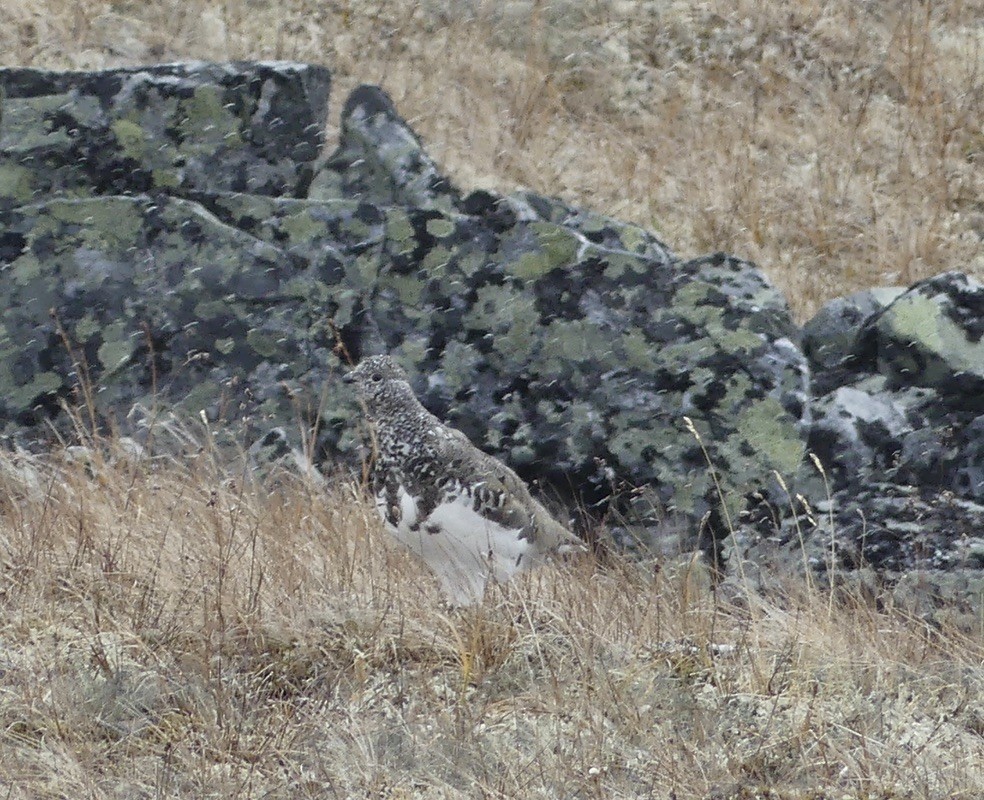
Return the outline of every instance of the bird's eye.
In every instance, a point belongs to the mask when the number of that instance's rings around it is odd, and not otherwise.
[[[376,372],[371,375],[371,378],[372,382],[377,383],[381,381],[382,380],[382,376],[380,373]]]

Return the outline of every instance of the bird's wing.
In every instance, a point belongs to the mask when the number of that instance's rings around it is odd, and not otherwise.
[[[581,540],[554,519],[542,505],[532,497],[524,481],[510,468],[499,460],[475,447],[462,432],[445,427],[446,436],[441,438],[443,454],[463,480],[478,487],[474,492],[477,511],[490,520],[504,527],[520,530],[520,536],[528,540],[541,552],[553,551],[566,545],[581,547]]]

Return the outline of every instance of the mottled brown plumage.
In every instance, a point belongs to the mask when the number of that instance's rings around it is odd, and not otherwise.
[[[464,434],[443,424],[419,403],[402,368],[388,356],[372,356],[362,361],[345,379],[358,387],[375,440],[373,489],[378,507],[389,532],[425,560],[438,577],[454,603],[467,604],[481,600],[488,578],[502,582],[553,553],[583,548],[581,541],[553,518],[531,494],[523,481],[506,464],[474,447]]]

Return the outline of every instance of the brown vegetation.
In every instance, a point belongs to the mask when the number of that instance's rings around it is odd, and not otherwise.
[[[730,604],[710,594],[700,568],[682,562],[657,573],[630,563],[553,565],[495,593],[481,609],[448,611],[423,570],[388,542],[353,488],[341,480],[331,490],[286,476],[258,487],[250,478],[218,470],[206,453],[186,463],[140,457],[112,446],[107,453],[75,450],[45,459],[7,457],[0,466],[0,787],[9,798],[335,797],[968,798],[984,793],[983,646],[977,641],[848,601],[832,605],[807,590],[780,600]]]
[[[984,647],[981,640],[844,598],[833,604],[803,586],[785,597],[729,602],[709,592],[700,568],[681,561],[660,571],[620,562],[549,567],[496,593],[481,610],[447,611],[426,573],[386,541],[356,488],[340,479],[329,488],[287,476],[262,483],[217,467],[207,450],[181,463],[101,445],[40,458],[7,455],[0,463],[0,798],[488,797],[493,798],[975,798],[984,796]],[[982,272],[984,118],[982,1],[930,3],[579,2],[226,0],[117,1],[0,0],[0,59],[6,64],[83,68],[190,58],[286,58],[326,62],[338,76],[330,129],[342,95],[359,82],[381,83],[461,187],[511,190],[519,184],[654,228],[683,255],[722,249],[756,260],[788,295],[800,318],[831,296],[874,284],[905,283],[948,268]]]

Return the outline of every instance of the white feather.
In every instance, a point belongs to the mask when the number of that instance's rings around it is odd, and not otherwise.
[[[483,517],[474,510],[471,500],[465,495],[458,496],[453,501],[441,504],[425,519],[419,520],[416,500],[401,487],[397,493],[402,516],[398,526],[387,525],[388,532],[424,561],[436,575],[455,604],[463,605],[481,602],[488,579],[502,583],[528,566],[530,542],[519,537],[521,529],[505,527]]]

